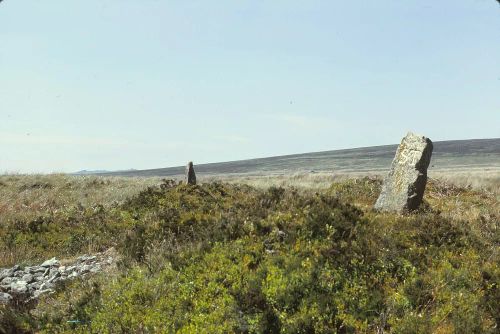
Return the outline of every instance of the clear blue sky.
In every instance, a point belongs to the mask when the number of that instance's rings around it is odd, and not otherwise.
[[[139,169],[181,165],[190,160],[199,163],[395,143],[410,129],[436,140],[500,137],[500,5],[494,0],[291,1],[251,0],[247,1],[61,0],[6,0],[0,3],[0,172],[69,172],[84,169]]]

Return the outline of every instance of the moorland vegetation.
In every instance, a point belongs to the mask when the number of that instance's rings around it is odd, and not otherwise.
[[[0,306],[0,333],[54,333],[58,332],[109,333],[494,333],[498,330],[500,305],[499,228],[500,208],[498,194],[431,180],[426,191],[424,205],[416,212],[404,215],[375,212],[373,206],[380,192],[381,182],[378,178],[345,179],[322,189],[268,186],[256,187],[241,183],[208,182],[198,185],[188,185],[169,180],[54,176],[14,176],[0,177],[0,267],[32,264],[54,256],[65,258],[115,248],[120,257],[115,270],[60,285],[55,293],[43,296],[35,303]]]

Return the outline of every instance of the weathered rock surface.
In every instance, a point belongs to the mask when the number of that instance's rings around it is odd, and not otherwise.
[[[59,266],[59,261],[54,258],[51,259],[46,261],[39,266],[43,267],[46,267]]]
[[[3,304],[9,304],[12,300],[12,296],[6,293],[2,292],[0,292],[0,305]]]
[[[116,258],[113,248],[103,253],[99,253],[95,255],[85,255],[81,256],[71,263],[66,265],[61,265],[59,261],[53,258],[44,262],[38,266],[33,266],[22,268],[18,265],[11,268],[0,269],[0,304],[8,304],[14,301],[27,301],[35,299],[45,293],[53,292],[57,285],[62,282],[91,274],[97,273],[104,270],[115,262]]]
[[[433,147],[432,141],[428,138],[409,132],[403,139],[397,150],[396,154],[391,166],[391,169],[383,184],[381,193],[375,205],[375,208],[382,211],[389,211],[401,213],[416,210],[422,202],[427,180],[427,169],[430,163]]]
[[[186,176],[185,176],[187,185],[188,184],[195,185],[196,183],[196,176],[193,165],[193,162],[189,162],[186,167]]]

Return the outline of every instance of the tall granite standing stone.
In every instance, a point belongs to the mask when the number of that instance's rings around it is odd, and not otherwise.
[[[391,166],[391,169],[383,184],[381,193],[375,205],[375,209],[383,211],[390,211],[399,213],[412,211],[418,208],[422,201],[427,179],[427,169],[430,163],[433,147],[432,141],[428,138],[409,132],[403,139],[397,150],[396,154]]]
[[[191,185],[195,185],[196,183],[196,176],[193,165],[193,162],[189,162],[186,167],[186,183]]]

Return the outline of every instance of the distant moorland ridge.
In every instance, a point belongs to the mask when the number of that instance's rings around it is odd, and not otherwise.
[[[203,164],[195,164],[196,172],[200,174],[211,175],[232,174],[243,175],[284,174],[298,172],[379,172],[388,170],[398,145],[389,145],[337,150],[298,154],[234,161]],[[435,141],[430,170],[463,169],[489,168],[500,169],[500,138],[482,139],[443,141]],[[183,175],[185,166],[172,167],[143,170],[133,170],[110,172],[85,173],[90,174],[113,176],[148,176],[171,177]]]

